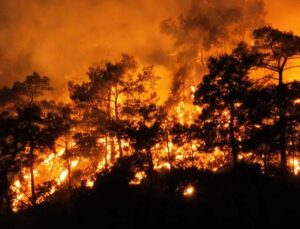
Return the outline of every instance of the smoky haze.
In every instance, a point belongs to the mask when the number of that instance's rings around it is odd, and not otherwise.
[[[115,60],[120,58],[123,52],[134,55],[143,63],[168,66],[170,61],[168,57],[168,38],[159,33],[159,21],[173,14],[177,16],[184,7],[183,1],[177,0],[176,4],[171,0],[163,1],[164,7],[160,7],[162,1],[151,1],[139,0],[135,1],[125,0],[98,1],[92,0],[83,1],[37,0],[21,1],[13,0],[11,1],[1,1],[0,10],[0,71],[1,85],[11,85],[13,81],[22,79],[31,72],[36,71],[51,78],[53,86],[57,88],[64,86],[68,80],[76,80],[84,78],[88,67],[103,60]]]
[[[56,88],[56,93],[66,90],[66,83],[70,80],[78,81],[84,79],[87,68],[92,65],[100,63],[105,60],[118,60],[122,53],[128,53],[135,56],[143,64],[155,64],[158,73],[163,77],[160,87],[164,88],[171,84],[174,61],[173,52],[175,39],[161,32],[160,23],[167,18],[176,18],[180,15],[188,15],[193,8],[197,9],[199,3],[210,2],[202,0],[197,1],[189,0],[112,0],[108,1],[104,0],[68,0],[64,1],[58,0],[0,0],[0,86],[6,85],[10,86],[15,80],[22,80],[26,76],[36,71],[51,78],[53,87]],[[212,1],[221,9],[230,5],[241,4],[245,0],[226,0],[222,1]],[[277,9],[275,3],[280,1],[267,1],[267,10],[272,10],[272,16]],[[288,5],[288,1],[295,2],[295,0],[288,0],[284,2]]]

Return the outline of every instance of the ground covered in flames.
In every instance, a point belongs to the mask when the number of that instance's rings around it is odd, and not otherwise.
[[[298,210],[300,202],[300,178],[293,178],[285,179],[263,175],[255,165],[240,164],[237,168],[228,170],[218,174],[207,171],[201,171],[195,168],[183,169],[174,169],[168,172],[155,173],[150,177],[142,179],[138,186],[129,182],[134,179],[135,175],[131,168],[135,159],[131,157],[120,160],[108,173],[98,175],[93,188],[82,187],[75,190],[70,199],[66,198],[67,194],[62,191],[56,193],[52,199],[43,203],[35,208],[31,208],[21,211],[10,217],[0,219],[1,228],[143,228],[164,228],[180,227],[185,228],[197,226],[222,227],[226,226],[244,228],[285,228],[295,224],[300,214]]]

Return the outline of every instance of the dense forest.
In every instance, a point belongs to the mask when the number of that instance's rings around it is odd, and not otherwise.
[[[90,228],[95,227],[114,228],[201,227],[199,226],[242,228],[285,228],[294,225],[299,217],[300,191],[300,85],[299,77],[300,61],[300,38],[291,31],[276,29],[265,22],[264,1],[230,1],[231,8],[223,1],[214,0],[210,2],[199,0],[199,6],[195,3],[185,15],[160,21],[160,32],[173,41],[171,57],[165,64],[172,70],[172,83],[166,89],[160,86],[167,76],[157,70],[155,63],[163,60],[159,54],[154,55],[148,65],[138,57],[124,52],[116,59],[92,63],[80,79],[70,77],[64,87],[68,93],[63,93],[53,86],[53,78],[40,72],[34,72],[23,78],[0,88],[0,228]],[[0,78],[5,73],[6,80],[19,69],[11,69],[2,62],[0,66]],[[0,63],[3,55],[0,48]],[[160,95],[168,96],[163,100]]]

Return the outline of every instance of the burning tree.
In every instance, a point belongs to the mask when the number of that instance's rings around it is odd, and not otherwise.
[[[131,85],[127,84],[127,80],[131,78],[137,67],[137,64],[133,57],[124,54],[122,60],[114,64],[109,62],[103,67],[90,68],[88,74],[90,82],[80,84],[81,85],[70,82],[69,85],[71,95],[71,99],[75,102],[84,106],[82,118],[87,117],[95,119],[101,122],[97,124],[103,127],[103,123],[107,123],[105,131],[110,134],[111,143],[111,147],[113,154],[115,150],[113,137],[116,137],[118,146],[119,157],[123,157],[122,140],[122,132],[117,128],[119,123],[122,121],[120,116],[122,96]],[[116,155],[113,155],[113,160]],[[114,122],[117,125],[113,125]]]
[[[280,166],[282,174],[287,174],[287,130],[289,115],[289,107],[294,105],[289,98],[289,94],[292,89],[293,85],[297,84],[297,82],[293,82],[287,83],[284,77],[284,72],[294,68],[300,67],[299,65],[293,65],[292,61],[300,57],[300,38],[291,32],[283,32],[268,26],[267,27],[263,27],[254,31],[254,48],[261,54],[261,60],[258,65],[259,66],[277,74],[277,76],[272,75],[266,77],[278,83],[275,97],[276,101],[273,107],[277,110],[275,115],[279,117],[274,120],[278,128],[280,138],[279,140],[281,161]]]
[[[43,149],[48,148],[53,148],[54,142],[57,136],[57,129],[51,127],[49,114],[43,112],[41,105],[37,99],[39,96],[43,95],[45,91],[51,90],[48,77],[41,77],[38,73],[34,73],[21,82],[17,82],[10,88],[2,89],[2,103],[6,104],[10,104],[11,112],[4,112],[2,117],[6,122],[2,133],[1,156],[1,162],[5,164],[3,172],[4,182],[4,190],[7,184],[13,182],[15,176],[19,171],[25,167],[29,167],[30,173],[30,187],[31,191],[30,201],[33,206],[35,206],[37,201],[34,166],[35,160],[37,155],[35,155],[36,151],[42,152]],[[6,95],[13,94],[14,101],[10,96]],[[5,150],[9,145],[9,151]],[[9,202],[7,197],[5,202]],[[7,189],[7,194],[9,193]]]
[[[231,149],[233,166],[235,166],[238,161],[238,154],[240,147],[240,143],[243,136],[243,130],[245,130],[245,122],[242,117],[245,116],[244,99],[251,85],[251,82],[249,78],[249,73],[253,65],[257,59],[255,54],[252,54],[247,46],[243,42],[230,54],[224,54],[217,58],[211,58],[209,61],[209,74],[204,76],[203,82],[199,85],[195,95],[195,104],[201,106],[203,109],[197,122],[200,127],[200,135],[203,140],[204,138],[204,149],[207,151],[211,151],[216,147],[226,150]]]
[[[283,78],[283,72],[296,67],[289,65],[291,59],[299,58],[299,38],[289,33],[281,32],[268,27],[254,31],[255,45],[249,46],[242,42],[229,54],[222,54],[208,59],[208,72],[197,88],[189,85],[185,79],[175,81],[171,96],[174,96],[161,106],[156,91],[157,78],[152,65],[141,68],[133,57],[124,54],[121,60],[116,62],[108,62],[103,65],[89,68],[87,81],[80,83],[69,82],[70,104],[58,104],[53,101],[40,101],[44,92],[51,90],[48,77],[43,77],[36,73],[28,77],[22,82],[17,82],[10,88],[4,88],[0,90],[1,113],[0,118],[0,172],[0,204],[5,204],[8,211],[11,206],[17,211],[23,204],[34,206],[42,202],[59,188],[71,196],[75,188],[82,186],[90,188],[94,186],[97,173],[107,174],[115,164],[130,155],[138,159],[138,165],[130,166],[135,177],[128,185],[138,184],[148,175],[150,179],[159,171],[192,167],[199,169],[208,169],[216,172],[231,160],[234,168],[246,153],[257,159],[253,162],[264,163],[264,172],[269,171],[270,154],[281,150],[281,169],[286,161],[283,150],[293,153],[293,166],[296,174],[300,169],[295,158],[299,149],[299,81],[285,82]],[[257,68],[265,68],[278,73],[279,78],[269,75],[261,77]],[[189,75],[190,66],[185,65],[178,73],[185,76]],[[222,44],[221,40],[217,39],[208,47]],[[272,163],[279,161],[275,154]],[[260,76],[252,79],[253,72]],[[194,193],[188,187],[186,193]],[[233,23],[230,18],[228,28]],[[205,43],[209,41],[200,40]]]
[[[20,137],[18,129],[18,119],[8,113],[1,113],[0,120],[1,127],[0,134],[0,162],[1,166],[0,173],[1,174],[0,181],[0,205],[5,206],[8,213],[12,212],[11,205],[11,196],[9,190],[11,183],[13,179],[12,178],[15,174],[19,172],[21,168],[21,164],[19,158],[19,153],[26,148],[23,144],[20,144]]]

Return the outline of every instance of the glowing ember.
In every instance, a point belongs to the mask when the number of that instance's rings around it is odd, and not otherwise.
[[[171,167],[170,163],[166,162],[165,163],[156,165],[154,167],[155,170],[162,170],[160,169],[170,170],[171,168]]]
[[[183,192],[183,195],[188,197],[189,196],[193,196],[195,192],[195,190],[194,186],[190,185],[189,185],[186,187],[185,188]]]
[[[16,182],[15,180],[14,186],[18,188],[21,188],[21,184],[19,180],[17,180]]]
[[[91,188],[95,187],[94,186],[94,181],[92,180],[88,180],[86,183],[86,187]]]
[[[56,190],[55,186],[54,188],[53,186],[50,191],[51,196]]]
[[[293,168],[293,173],[296,175],[298,175],[300,171],[300,164],[298,160],[299,159],[290,159],[290,164]]]
[[[134,179],[132,181],[131,180],[129,184],[134,185],[139,185],[144,178],[146,177],[146,173],[143,171],[139,171],[141,172],[137,172],[135,175]]]

